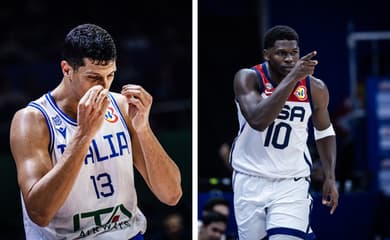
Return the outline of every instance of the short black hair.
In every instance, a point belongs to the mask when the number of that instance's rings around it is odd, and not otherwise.
[[[227,224],[228,220],[227,217],[220,213],[213,211],[208,211],[202,218],[202,222],[203,226],[207,226],[212,223],[215,222],[222,222],[226,224]]]
[[[296,40],[298,44],[299,42],[299,36],[297,32],[292,28],[286,25],[276,25],[268,30],[265,34],[264,43],[264,49],[267,49],[272,48],[277,40]]]
[[[203,210],[208,211],[212,211],[215,205],[221,204],[227,206],[229,209],[229,203],[226,199],[218,197],[214,197],[216,198],[212,198],[208,199],[204,205]]]
[[[109,61],[116,60],[116,47],[114,41],[112,37],[106,30],[99,26],[92,24],[88,23],[86,24],[82,24],[74,28],[67,34],[63,45],[62,54],[62,58],[65,60],[76,70],[81,66],[84,66],[83,58],[88,58],[92,60],[95,64],[104,65],[108,63]]]

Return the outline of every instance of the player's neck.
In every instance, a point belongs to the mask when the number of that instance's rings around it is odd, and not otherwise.
[[[52,97],[54,98],[57,105],[63,112],[73,119],[77,119],[77,113],[78,99],[77,99],[69,92],[69,88],[66,88],[64,81],[62,81],[51,93]]]
[[[283,76],[273,69],[268,62],[267,62],[266,66],[269,74],[269,76],[271,79],[272,83],[273,83],[277,85],[279,85],[279,83],[283,80],[284,76]]]

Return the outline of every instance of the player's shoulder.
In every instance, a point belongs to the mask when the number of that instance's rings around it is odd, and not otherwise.
[[[250,68],[242,68],[237,71],[235,76],[238,77],[257,77],[256,71],[254,69]]]
[[[328,90],[326,85],[324,81],[318,78],[311,75],[310,78],[310,84],[312,91],[319,92],[327,92]]]
[[[258,80],[258,77],[256,71],[250,68],[242,68],[236,72],[234,79],[234,84],[235,86],[240,85],[250,85],[257,84]]]
[[[37,124],[43,122],[45,122],[45,118],[42,112],[38,109],[30,106],[25,106],[27,107],[22,108],[15,112],[12,122],[16,122],[16,123],[20,122],[24,124],[30,124],[32,125]]]
[[[324,81],[319,78],[315,77],[311,75],[310,76],[310,82],[311,86],[319,88],[326,88],[326,83],[325,85]]]
[[[255,70],[248,68],[241,68],[236,74],[234,78],[233,87],[236,96],[246,94],[255,90],[256,92],[259,88],[259,79]]]
[[[47,124],[47,120],[42,112],[36,108],[29,106],[21,109],[16,112],[13,117],[11,124],[10,131],[10,135],[11,139],[18,139],[21,137],[28,137],[26,138],[33,137],[42,139],[46,137],[49,131]]]
[[[316,105],[321,104],[327,102],[327,100],[325,100],[329,98],[329,94],[328,89],[325,83],[325,82],[318,78],[311,76],[310,77],[310,81],[311,95],[315,104]]]
[[[121,111],[124,112],[127,110],[127,106],[128,106],[126,97],[123,95],[119,93],[110,91],[110,94],[114,99]]]
[[[110,91],[110,94],[118,104],[120,106],[122,106],[127,103],[126,97],[119,93]]]

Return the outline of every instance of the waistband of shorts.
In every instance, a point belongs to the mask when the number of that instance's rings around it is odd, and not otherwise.
[[[284,178],[272,178],[264,176],[257,175],[251,174],[246,173],[241,171],[235,170],[233,172],[233,177],[236,173],[244,175],[251,177],[259,178],[263,179],[279,181],[287,180],[291,180],[298,181],[300,179],[304,179],[310,182],[311,180],[310,176],[309,176],[291,177],[291,176]]]

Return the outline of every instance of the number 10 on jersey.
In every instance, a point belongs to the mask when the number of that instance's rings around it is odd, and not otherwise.
[[[271,143],[273,147],[279,149],[283,149],[287,147],[288,145],[292,129],[290,125],[284,122],[280,122],[276,124],[274,122],[270,125],[269,125],[266,133],[266,137],[264,143],[264,147],[268,147]]]

